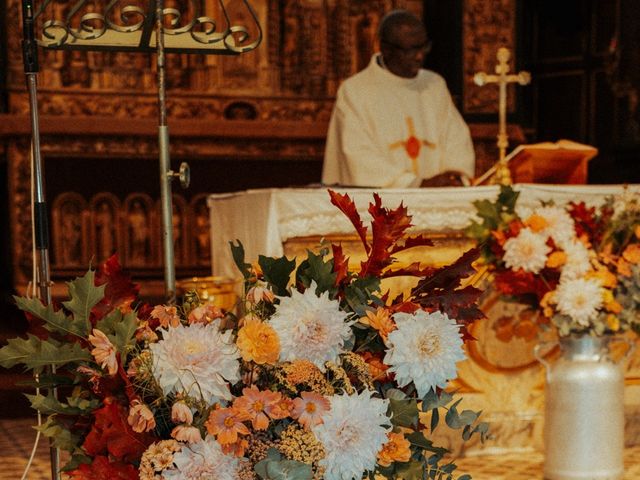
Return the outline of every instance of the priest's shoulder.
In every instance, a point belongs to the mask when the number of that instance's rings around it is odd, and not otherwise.
[[[441,75],[434,71],[426,69],[422,69],[419,71],[418,78],[419,82],[424,85],[436,88],[447,88],[446,80]]]

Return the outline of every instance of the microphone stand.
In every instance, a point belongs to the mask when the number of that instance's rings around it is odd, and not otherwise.
[[[49,237],[48,214],[45,196],[40,140],[37,95],[37,76],[39,69],[38,61],[37,44],[34,33],[34,9],[33,0],[22,0],[23,37],[22,44],[23,61],[29,100],[32,140],[31,144],[33,161],[34,195],[33,213],[35,234],[35,240],[38,260],[36,281],[39,288],[40,299],[45,306],[51,304],[51,292],[49,258]],[[58,448],[50,446],[51,476],[52,480],[59,480],[60,453]],[[51,371],[55,374],[55,366],[51,365]],[[57,393],[54,388],[54,396],[57,397]]]

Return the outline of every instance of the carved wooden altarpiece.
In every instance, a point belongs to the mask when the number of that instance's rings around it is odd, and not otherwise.
[[[174,233],[176,237],[176,266],[178,278],[210,273],[205,194],[253,187],[301,185],[319,180],[326,130],[337,88],[342,80],[364,67],[375,50],[375,33],[382,15],[393,8],[406,8],[423,15],[421,0],[252,0],[264,33],[263,45],[251,52],[237,57],[167,54],[167,103],[172,161],[189,160],[192,170],[192,189],[174,194]],[[40,51],[39,100],[42,145],[52,232],[52,280],[64,280],[103,260],[108,251],[117,251],[124,266],[148,287],[142,294],[155,295],[161,291],[162,268],[160,251],[157,170],[155,59],[150,55],[121,52],[46,50]],[[6,0],[6,57],[7,113],[0,116],[0,138],[8,162],[9,202],[14,287],[23,292],[31,274],[31,233],[29,209],[29,145],[28,98],[24,85],[20,44],[20,0]],[[464,72],[486,68],[496,53],[488,47],[497,39],[513,40],[513,0],[502,0],[496,14],[481,9],[482,1],[464,2],[464,50],[471,44],[480,49],[474,56],[464,55]],[[471,125],[477,144],[479,172],[494,162],[492,125]],[[463,112],[491,103],[473,99],[491,93],[477,92],[465,97]],[[240,1],[228,2],[230,15],[241,15]],[[481,23],[486,34],[479,38],[474,32]],[[508,21],[494,23],[497,14]],[[202,0],[203,4],[214,5],[214,0]]]

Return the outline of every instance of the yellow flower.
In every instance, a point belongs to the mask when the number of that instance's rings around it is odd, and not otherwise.
[[[622,312],[622,307],[615,299],[611,290],[607,289],[603,289],[603,301],[605,309],[609,312],[616,314]]]
[[[600,281],[603,287],[607,288],[611,288],[615,287],[617,283],[617,279],[615,275],[605,268],[598,268],[597,270],[589,272],[585,276],[585,278],[592,279],[596,279]]]
[[[620,326],[620,322],[617,316],[613,314],[609,314],[606,319],[607,323],[607,327],[614,332],[619,330]]]
[[[564,252],[558,251],[554,251],[556,252],[551,253],[547,259],[546,266],[550,268],[557,268],[565,264],[567,260],[567,256]]]
[[[402,433],[394,433],[392,432],[388,434],[389,440],[378,454],[378,464],[385,467],[389,466],[392,462],[405,462],[409,461],[411,457],[410,442],[406,439]]]
[[[630,244],[624,251],[622,255],[625,260],[632,264],[636,264],[640,263],[640,244]]]
[[[540,306],[542,307],[543,311],[543,315],[548,318],[552,318],[554,311],[551,305],[555,304],[555,290],[553,291],[546,292],[540,302]]]
[[[242,328],[239,330],[236,342],[242,356],[245,361],[253,361],[259,364],[274,364],[278,359],[280,351],[280,344],[279,339],[274,329],[268,324],[254,318],[247,318]]]
[[[359,319],[360,323],[367,325],[378,331],[381,337],[385,340],[387,339],[389,333],[397,328],[389,313],[389,311],[383,308],[378,308],[375,312],[371,311],[366,311],[366,317],[362,317]]]
[[[629,262],[627,262],[624,258],[620,258],[617,260],[616,267],[619,274],[627,277],[631,276],[631,270]]]
[[[525,221],[525,225],[529,227],[533,232],[539,232],[543,230],[548,226],[548,222],[541,215],[533,214]]]

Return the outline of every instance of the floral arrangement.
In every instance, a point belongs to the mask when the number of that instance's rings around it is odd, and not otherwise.
[[[515,211],[519,194],[510,187],[502,187],[496,201],[485,200],[474,202],[480,221],[472,221],[467,230],[468,235],[480,242],[484,264],[493,274],[495,287],[505,298],[528,304],[538,315],[526,316],[521,322],[497,324],[497,337],[506,340],[514,336],[530,339],[535,338],[539,326],[556,328],[560,336],[588,333],[598,335],[634,330],[640,332],[640,197],[627,191],[619,198],[610,198],[599,207],[587,207],[584,202],[570,202],[565,206],[542,204],[526,215],[521,216]]]
[[[8,368],[19,363],[37,374],[35,385],[42,390],[28,398],[48,420],[38,429],[71,455],[65,469],[71,479],[253,479],[336,480],[369,478],[454,479],[455,464],[444,457],[448,450],[434,445],[431,438],[442,417],[449,428],[460,429],[463,439],[487,435],[487,425],[478,421],[478,412],[459,409],[460,400],[444,389],[456,375],[456,363],[464,358],[463,342],[471,340],[466,326],[483,316],[476,306],[480,291],[461,282],[474,271],[470,264],[480,255],[476,250],[465,253],[455,264],[442,268],[424,268],[417,264],[394,269],[394,254],[417,245],[429,245],[426,237],[405,235],[412,219],[402,205],[392,211],[382,207],[378,195],[368,209],[373,219],[370,237],[350,197],[330,191],[331,201],[352,220],[368,256],[354,272],[337,244],[308,255],[300,264],[286,258],[259,257],[256,266],[245,262],[243,245],[231,243],[233,256],[244,277],[245,290],[237,314],[201,303],[195,293],[187,294],[181,306],[135,304],[137,289],[119,267],[116,257],[68,284],[70,299],[61,304],[45,306],[35,298],[16,298],[19,307],[31,317],[33,328],[28,337],[11,340],[0,352],[0,364]],[[382,278],[409,274],[420,278],[412,291],[392,299],[380,291]]]

